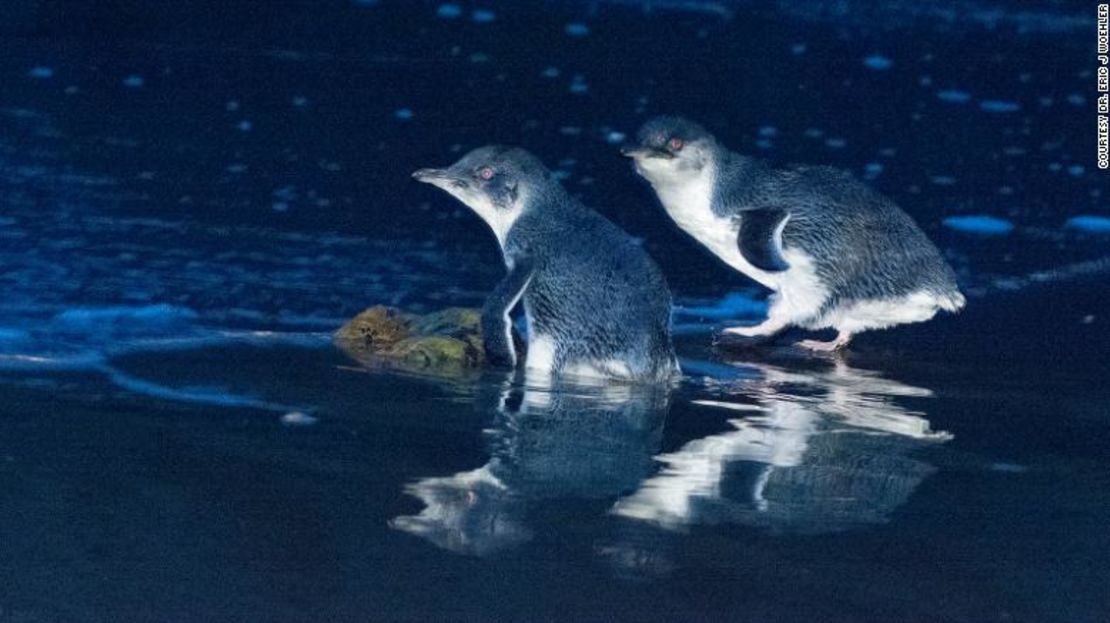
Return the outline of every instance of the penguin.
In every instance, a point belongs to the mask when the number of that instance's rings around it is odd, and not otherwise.
[[[843,349],[860,332],[929,320],[941,310],[956,312],[966,304],[952,270],[908,214],[845,171],[823,166],[798,166],[775,168],[760,160],[731,152],[699,124],[677,117],[663,116],[651,120],[642,127],[635,143],[622,149],[623,154],[633,159],[635,170],[650,183],[666,212],[682,228],[726,264],[773,291],[767,319],[756,326],[727,328],[725,333],[751,337],[772,336],[793,325],[809,330],[835,329],[838,335],[831,341],[803,340],[800,347],[827,352]]]
[[[937,468],[917,457],[923,449],[947,443],[953,435],[933,428],[926,415],[901,406],[901,398],[932,396],[931,390],[902,383],[839,363],[829,370],[785,370],[770,366],[745,364],[734,370],[746,376],[723,393],[716,390],[705,399],[692,400],[692,405],[731,412],[758,410],[758,416],[729,418],[727,430],[690,441],[655,458],[661,468],[630,494],[616,500],[611,513],[671,530],[687,530],[691,525],[733,523],[769,529],[777,534],[825,534],[889,521],[891,516]]]
[[[412,175],[416,180],[439,187],[473,210],[492,230],[501,249],[507,274],[484,302],[481,318],[484,349],[491,364],[517,365],[510,334],[510,312],[522,301],[527,323],[525,371],[550,378],[564,374],[641,381],[664,381],[679,373],[670,331],[671,294],[662,273],[638,242],[608,220],[571,197],[538,158],[520,148],[493,145],[475,149],[447,168],[420,169]]]
[[[441,548],[458,553],[483,556],[516,547],[532,539],[541,525],[530,524],[536,505],[572,499],[606,500],[636,489],[638,484],[658,469],[653,456],[659,451],[672,388],[667,384],[609,383],[600,379],[560,379],[558,386],[547,387],[518,383],[507,373],[498,384],[485,383],[475,396],[479,407],[495,415],[482,436],[487,442],[488,460],[480,467],[444,476],[422,478],[406,485],[403,491],[425,505],[419,513],[396,516],[388,522],[391,528],[425,539]]]

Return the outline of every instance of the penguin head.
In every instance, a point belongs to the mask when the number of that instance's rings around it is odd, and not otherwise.
[[[469,207],[489,224],[502,243],[509,229],[526,207],[530,197],[554,183],[552,175],[535,156],[520,148],[492,145],[474,149],[449,167],[420,169],[412,175],[418,181],[439,187]]]
[[[633,159],[637,172],[654,185],[683,183],[698,176],[715,157],[718,146],[713,136],[701,126],[684,118],[672,116],[661,116],[648,121],[638,133],[636,142],[623,148],[622,154]]]

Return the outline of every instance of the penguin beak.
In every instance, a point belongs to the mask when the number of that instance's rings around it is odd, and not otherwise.
[[[446,181],[449,177],[447,171],[443,169],[427,168],[423,168],[413,172],[412,177],[416,180],[425,183],[433,183],[436,181]]]
[[[668,159],[673,158],[673,154],[665,150],[649,147],[633,145],[628,145],[621,149],[622,155],[637,160],[652,158],[664,158]]]
[[[419,182],[426,183],[445,189],[453,187],[466,187],[467,183],[456,174],[447,169],[426,168],[415,171],[411,176]]]

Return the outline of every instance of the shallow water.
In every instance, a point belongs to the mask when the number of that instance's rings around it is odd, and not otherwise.
[[[212,11],[131,8],[126,14],[46,15],[33,27],[17,12],[1,24],[0,166],[0,621],[173,620],[406,620],[1100,621],[1109,603],[1110,397],[1105,179],[1090,163],[1094,140],[1084,120],[1093,83],[1082,33],[1092,17],[1061,3],[1019,12],[987,3],[878,3],[849,11],[836,3],[653,2],[437,3],[336,1],[309,11],[299,3],[234,4]],[[479,303],[501,273],[493,239],[465,209],[408,181],[412,169],[452,161],[460,150],[488,141],[520,142],[542,155],[574,192],[640,238],[665,271],[676,295],[675,325],[685,376],[674,388],[543,384],[495,371],[466,376],[362,366],[331,346],[330,334],[346,318],[378,302],[418,311]],[[799,334],[743,350],[713,349],[710,336],[722,326],[759,321],[765,296],[673,230],[615,150],[648,114],[678,110],[705,121],[749,153],[849,168],[907,208],[956,268],[970,305],[960,316],[861,337],[843,358],[809,357],[790,346]],[[536,40],[527,47],[513,35],[524,27]]]
[[[1107,538],[1106,390],[1093,379],[1012,375],[988,381],[936,364],[920,365],[901,381],[842,362],[800,361],[784,350],[759,353],[760,362],[687,362],[688,378],[671,392],[621,386],[542,388],[493,373],[474,378],[439,378],[361,368],[330,348],[242,345],[120,357],[112,363],[121,373],[193,394],[191,399],[134,389],[90,372],[4,376],[0,479],[4,492],[4,609],[15,620],[244,617],[255,620],[444,618],[525,619],[626,617],[647,620],[700,617],[736,620],[1098,620],[1105,602]],[[254,396],[256,403],[205,401],[203,397]]]

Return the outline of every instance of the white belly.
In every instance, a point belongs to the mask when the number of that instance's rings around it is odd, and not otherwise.
[[[556,370],[556,345],[554,339],[546,335],[532,335],[528,343],[525,367],[531,380],[537,380],[550,377],[557,372],[567,375],[590,378],[632,378],[631,369],[627,362],[616,359],[601,361],[578,361],[574,360],[565,362],[561,370]]]
[[[903,297],[884,299],[875,299],[848,304],[833,309],[820,320],[820,328],[830,327],[851,333],[857,333],[871,329],[879,329],[907,323],[923,322],[932,318],[946,303],[931,293],[919,291]]]
[[[799,324],[815,317],[819,312],[829,296],[827,289],[818,278],[812,257],[803,252],[793,249],[784,251],[784,258],[790,267],[786,270],[779,273],[771,274],[774,284],[771,288],[776,291],[772,299],[772,307],[769,313],[773,315],[780,315],[792,324]]]
[[[555,341],[549,336],[532,333],[528,340],[525,366],[529,371],[545,375],[549,375],[554,372],[555,356]]]

